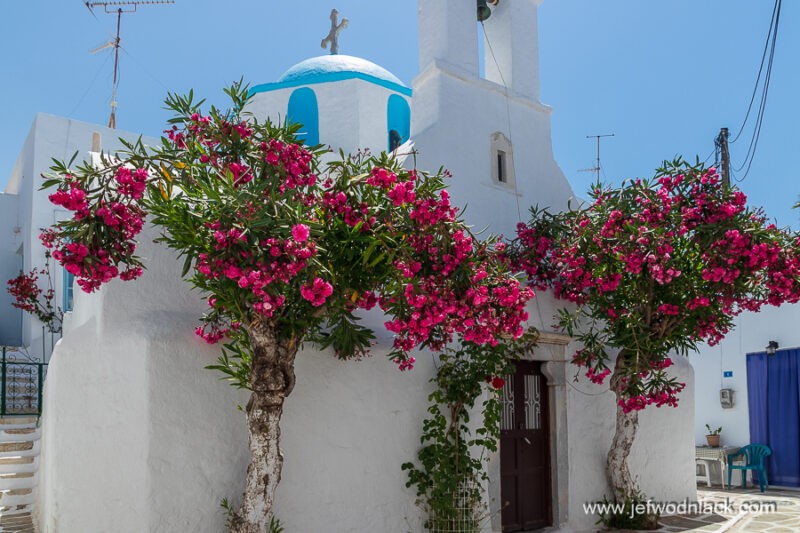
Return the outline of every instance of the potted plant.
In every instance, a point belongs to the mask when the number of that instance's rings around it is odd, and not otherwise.
[[[707,423],[706,426],[708,433],[706,436],[707,442],[710,447],[720,447],[720,435],[722,428],[718,427],[717,429],[712,429]]]

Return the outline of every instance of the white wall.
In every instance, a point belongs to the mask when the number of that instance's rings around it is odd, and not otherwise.
[[[19,225],[19,197],[16,195],[0,193],[0,345],[11,346],[21,346],[22,311],[13,307],[14,298],[7,292],[7,281],[17,276],[22,267],[22,256],[16,252],[22,244],[22,235]]]
[[[351,79],[329,83],[320,83],[304,86],[314,91],[317,99],[319,118],[319,138],[321,144],[331,146],[337,155],[340,148],[347,154],[366,148],[377,154],[388,149],[387,103],[390,95],[397,94],[409,101],[405,96],[378,85],[359,79]],[[268,117],[275,123],[283,123],[286,118],[289,96],[300,87],[294,87],[255,94],[247,110],[261,120]]]
[[[454,204],[466,208],[465,218],[477,231],[489,226],[491,232],[513,238],[517,222],[529,220],[528,208],[534,205],[563,210],[574,193],[553,157],[550,133],[550,108],[528,99],[508,96],[502,87],[492,82],[477,78],[465,78],[440,66],[423,72],[414,82],[414,96],[412,108],[412,136],[419,151],[418,166],[423,169],[436,169],[443,165],[454,174],[447,184]],[[501,132],[512,141],[516,187],[492,182],[491,134]]]
[[[17,197],[18,211],[16,224],[20,227],[20,243],[9,244],[3,241],[0,251],[3,255],[13,253],[22,245],[23,251],[23,263],[21,267],[27,272],[34,268],[42,268],[45,264],[45,250],[39,239],[40,230],[50,226],[59,220],[71,214],[49,202],[48,196],[53,190],[40,190],[44,174],[48,174],[53,158],[67,161],[77,152],[76,164],[87,158],[92,145],[93,132],[100,133],[104,151],[112,152],[124,148],[119,141],[120,136],[132,142],[138,139],[139,135],[75,120],[38,113],[35,118],[7,185],[6,193]],[[23,344],[28,346],[31,354],[38,357],[46,356],[51,347],[51,336],[46,334],[44,348],[42,344],[42,323],[26,313],[22,319],[21,335]],[[59,307],[63,305],[63,269],[52,261],[50,272],[56,294],[54,302]],[[152,139],[144,138],[144,143],[153,143]]]
[[[694,398],[693,392],[694,374],[687,360],[681,357],[672,357],[676,364],[669,370],[678,380],[687,383],[686,389],[681,393],[678,407],[649,407],[639,413],[639,426],[629,461],[630,470],[643,493],[657,502],[696,500],[694,445],[692,437]],[[569,465],[570,475],[569,526],[577,531],[594,531],[597,517],[585,515],[583,503],[602,500],[603,496],[612,496],[606,480],[605,467],[606,457],[613,437],[615,404],[614,397],[607,385],[599,386],[591,383],[581,372],[576,383],[568,383],[569,419]],[[568,374],[574,375],[578,369],[572,366]]]
[[[736,327],[716,346],[704,345],[689,357],[697,376],[695,432],[695,439],[698,444],[705,444],[706,423],[715,428],[722,426],[721,441],[723,445],[743,446],[750,443],[749,422],[749,410],[747,390],[746,353],[763,352],[770,339],[777,341],[782,349],[800,347],[800,304],[788,304],[780,307],[765,307],[758,313],[745,312],[736,318]],[[731,388],[734,392],[734,408],[722,409],[719,400],[719,388]],[[733,371],[733,376],[729,378],[722,377],[725,371]]]
[[[180,264],[171,253],[148,242],[155,234],[148,228],[140,248],[149,270],[136,282],[113,281],[97,295],[79,295],[68,330],[54,352],[45,390],[40,491],[37,512],[44,532],[219,532],[225,522],[219,506],[222,497],[239,501],[248,457],[244,415],[236,407],[245,405],[248,397],[203,367],[214,362],[217,352],[192,333],[205,304],[185,285],[177,282]],[[420,356],[416,371],[402,374],[385,357],[390,339],[383,335],[371,358],[342,363],[329,354],[308,349],[297,355],[297,387],[286,403],[281,432],[285,462],[274,511],[289,531],[384,532],[418,531],[420,522],[413,491],[404,487],[406,478],[399,465],[416,457],[433,365],[430,355]],[[368,320],[378,327],[380,316]]]

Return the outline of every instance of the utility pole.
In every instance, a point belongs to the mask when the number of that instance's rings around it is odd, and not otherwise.
[[[715,143],[719,149],[721,157],[721,162],[722,182],[725,187],[730,187],[730,156],[728,142],[729,133],[728,128],[722,127]]]
[[[579,170],[579,172],[596,172],[596,181],[599,182],[600,180],[601,163],[600,152],[600,142],[601,138],[608,137],[612,137],[616,134],[610,134],[586,135],[587,139],[595,138],[597,143],[596,162],[595,167],[586,169]]]
[[[109,47],[114,47],[114,52],[115,56],[113,78],[111,105],[111,112],[108,124],[109,129],[116,129],[116,109],[118,105],[116,98],[117,94],[119,63],[120,35],[122,14],[136,12],[139,5],[174,4],[174,0],[140,0],[136,1],[109,1],[85,2],[86,7],[93,13],[93,8],[102,6],[107,14],[117,14],[116,38],[113,40],[92,51],[94,53]]]

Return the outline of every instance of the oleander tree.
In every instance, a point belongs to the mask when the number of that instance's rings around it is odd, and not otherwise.
[[[478,241],[460,219],[444,187],[444,175],[402,169],[392,156],[359,154],[323,164],[321,148],[305,146],[294,138],[295,126],[277,127],[247,114],[248,89],[239,82],[227,89],[232,108],[223,111],[212,106],[206,114],[192,96],[168,95],[166,105],[175,114],[158,147],[131,142],[116,158],[103,157],[103,165],[55,163],[45,187],[56,187],[50,201],[72,212],[73,217],[43,232],[41,239],[87,293],[114,279],[132,280],[142,275],[144,265],[136,254],[136,238],[146,220],[161,230],[159,241],[182,256],[184,278],[207,297],[208,309],[196,331],[207,343],[222,343],[217,368],[236,385],[251,390],[246,412],[251,457],[241,506],[231,514],[230,531],[251,533],[268,530],[271,521],[273,496],[282,472],[279,425],[284,401],[295,385],[294,360],[303,342],[313,342],[344,360],[367,354],[374,333],[359,323],[358,313],[378,305],[386,317],[385,327],[396,335],[390,357],[402,371],[413,367],[415,349],[443,350],[452,342],[491,347],[523,335],[524,306],[534,293],[520,284],[491,243]]]
[[[551,290],[556,297],[573,303],[558,313],[560,327],[583,343],[571,361],[592,381],[601,385],[610,375],[610,387],[616,396],[616,429],[607,459],[607,477],[618,501],[639,494],[627,463],[638,425],[638,412],[648,406],[677,406],[679,392],[686,386],[668,373],[674,354],[685,354],[703,342],[716,345],[733,326],[735,316],[744,311],[757,311],[764,305],[776,305],[800,300],[798,236],[769,223],[761,210],[748,207],[744,192],[722,185],[715,169],[677,159],[658,169],[653,179],[626,181],[620,187],[594,186],[589,204],[557,214],[534,209],[529,224],[521,224],[510,255],[517,268],[526,272],[532,287]],[[606,348],[619,348],[615,361]]]

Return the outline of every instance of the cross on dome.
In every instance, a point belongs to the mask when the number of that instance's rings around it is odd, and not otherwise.
[[[338,37],[342,30],[347,27],[349,21],[347,18],[343,18],[341,22],[337,24],[339,10],[333,8],[330,15],[331,27],[329,34],[321,41],[321,46],[324,50],[330,43],[330,54],[334,55],[338,54]]]

